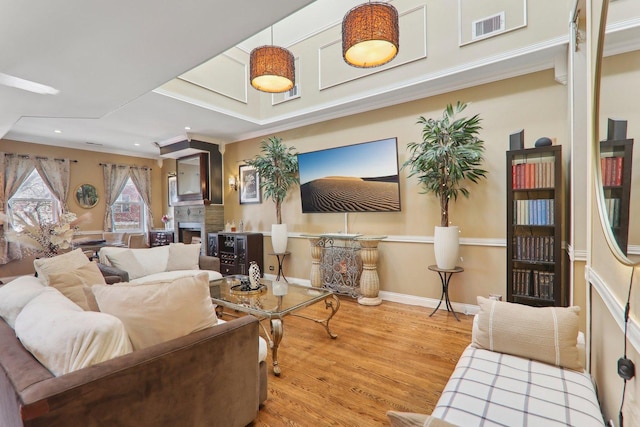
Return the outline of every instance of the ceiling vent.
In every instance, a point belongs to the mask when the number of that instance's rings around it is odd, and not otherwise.
[[[472,22],[472,39],[474,40],[487,37],[494,34],[499,33],[504,31],[505,27],[505,15],[504,11],[500,12],[500,13]]]
[[[288,91],[284,93],[284,101],[300,97],[298,89],[298,85],[296,84]]]

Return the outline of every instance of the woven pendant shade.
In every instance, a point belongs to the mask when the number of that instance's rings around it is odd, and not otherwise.
[[[293,55],[289,50],[276,46],[261,46],[252,50],[250,54],[250,81],[252,86],[258,90],[271,93],[276,93],[285,92],[291,89],[295,84],[295,68]]]
[[[349,11],[345,16],[342,23],[342,50],[344,60],[352,66],[366,68],[380,66],[390,61],[397,55],[399,47],[399,34],[398,11],[391,5],[386,3],[372,2],[357,6]]]

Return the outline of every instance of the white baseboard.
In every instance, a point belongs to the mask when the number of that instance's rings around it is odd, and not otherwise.
[[[440,300],[435,299],[404,294],[386,291],[380,291],[379,294],[380,298],[386,301],[402,303],[403,304],[420,306],[430,308],[435,308],[438,304]],[[452,306],[456,313],[468,315],[476,315],[479,311],[479,307],[476,305],[453,302],[451,302]],[[443,300],[443,302],[438,309],[442,310],[446,310],[446,306]]]
[[[380,291],[379,296],[382,300],[410,305],[420,306],[433,309],[438,305],[439,300],[424,297],[420,297],[411,295],[385,291]],[[473,315],[477,314],[480,308],[476,305],[452,302],[452,305],[457,314]],[[288,278],[288,282],[310,287],[311,285],[310,280],[297,278]],[[270,280],[275,280],[276,275],[270,274],[264,274],[264,278]],[[443,302],[440,306],[439,310],[446,310],[446,306]]]

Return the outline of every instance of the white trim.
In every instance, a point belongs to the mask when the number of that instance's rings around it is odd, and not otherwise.
[[[240,65],[243,69],[244,79],[243,77],[243,82],[244,98],[239,98],[219,91],[213,88],[197,83],[182,76],[175,77],[177,79],[212,92],[233,100],[244,104],[248,104],[248,87],[247,87],[249,78],[248,73],[248,68],[247,64],[228,55],[224,53],[219,56],[223,56],[231,61],[235,62]]]
[[[500,238],[460,238],[460,245],[469,246],[501,247],[506,247],[506,239]],[[388,235],[382,242],[418,243],[433,244],[434,238],[433,236],[419,235]],[[288,232],[288,238],[298,238],[307,239],[310,233]],[[271,235],[270,229],[269,231],[257,231],[267,236]]]
[[[440,300],[436,299],[385,291],[379,291],[379,297],[386,301],[395,302],[410,305],[420,306],[428,308],[435,308]],[[457,314],[474,315],[479,312],[479,306],[475,305],[452,302],[452,306]],[[446,310],[446,304],[441,304],[439,310]]]
[[[594,270],[587,266],[585,273],[589,282],[601,297],[611,315],[620,329],[623,334],[624,332],[624,303],[619,302],[603,280]],[[634,347],[636,351],[640,352],[640,324],[631,317],[628,324],[628,330],[627,334],[629,343]]]
[[[437,306],[440,300],[436,299],[386,291],[380,291],[378,296],[385,301],[394,302],[403,304],[423,307],[433,309]],[[452,306],[457,314],[474,315],[479,312],[479,306],[476,305],[452,302]],[[310,280],[288,277],[289,283],[293,283],[309,287],[311,287]],[[270,274],[264,274],[265,279],[271,280],[275,280],[276,275]],[[446,310],[446,306],[443,302],[440,306],[439,310]],[[427,315],[431,313],[430,312],[425,314]]]

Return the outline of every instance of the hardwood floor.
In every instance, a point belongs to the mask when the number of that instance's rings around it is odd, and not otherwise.
[[[457,322],[452,314],[439,310],[432,318],[428,317],[431,309],[388,302],[376,307],[362,306],[349,297],[341,297],[341,307],[330,323],[331,331],[339,335],[337,339],[331,339],[323,327],[305,319],[289,316],[285,318],[284,336],[279,348],[278,357],[282,372],[280,377],[274,377],[271,367],[271,354],[269,353],[268,399],[252,426],[387,426],[386,410],[431,413],[463,349],[470,343],[472,316],[460,315],[462,322]],[[319,318],[326,317],[323,303],[303,309],[300,313]]]

